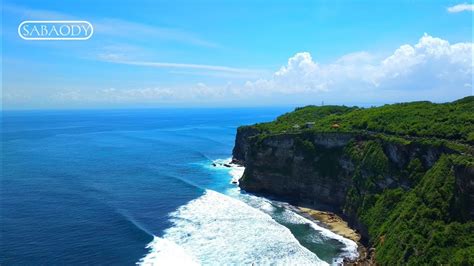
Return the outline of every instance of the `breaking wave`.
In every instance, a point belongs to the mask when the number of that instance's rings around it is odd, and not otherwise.
[[[236,199],[207,189],[202,196],[181,207],[177,211],[170,214],[173,226],[165,231],[162,237],[156,237],[148,246],[150,253],[140,260],[138,264],[145,265],[166,264],[167,261],[184,265],[204,264],[209,265],[248,264],[269,265],[327,265],[327,263],[321,260],[313,253],[301,245],[295,237],[291,234],[290,230],[273,220],[271,216]]]
[[[206,190],[202,196],[181,207],[169,215],[173,226],[165,231],[162,237],[155,236],[152,242],[148,244],[149,253],[137,263],[143,265],[173,264],[180,265],[230,265],[234,264],[279,265],[327,265],[329,260],[334,264],[341,264],[344,258],[356,259],[358,255],[357,245],[354,241],[340,236],[295,212],[286,203],[272,200],[240,192],[239,187],[233,186],[225,191],[225,195],[212,190]],[[303,225],[310,227],[311,243],[328,243],[335,240],[338,247],[337,257],[324,261],[300,242],[284,224]],[[245,168],[232,163],[230,158],[214,160],[211,164],[217,169],[227,169],[232,183],[236,184],[243,174]]]

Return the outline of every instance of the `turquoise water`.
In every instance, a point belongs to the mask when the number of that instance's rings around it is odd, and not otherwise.
[[[180,109],[61,111],[15,111],[3,112],[2,131],[1,226],[1,244],[0,261],[2,265],[35,264],[99,264],[132,265],[136,263],[175,263],[179,261],[191,264],[266,264],[270,263],[313,264],[330,263],[343,255],[354,255],[353,244],[328,232],[285,208],[283,203],[269,200],[244,193],[231,183],[232,174],[237,175],[242,169],[210,166],[214,160],[224,161],[231,156],[236,129],[240,125],[272,120],[278,115],[290,110],[286,108],[269,109]]]

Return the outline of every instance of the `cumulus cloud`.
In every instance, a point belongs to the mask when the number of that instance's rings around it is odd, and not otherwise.
[[[445,40],[424,34],[415,45],[406,44],[401,46],[388,56],[380,58],[366,52],[359,52],[346,55],[331,63],[321,64],[315,61],[309,52],[301,52],[296,54],[288,60],[287,64],[274,73],[271,78],[262,79],[246,82],[245,87],[249,92],[258,94],[268,92],[287,94],[304,93],[309,93],[313,95],[324,95],[334,98],[338,97],[342,98],[363,96],[386,95],[388,90],[395,91],[402,95],[423,91],[428,94],[423,99],[431,99],[430,91],[437,94],[447,94],[451,93],[455,96],[470,94],[466,87],[472,87],[473,69],[473,43],[461,43],[451,44]]]
[[[472,4],[462,3],[464,4],[460,4],[452,6],[447,8],[447,11],[451,13],[456,13],[466,11],[474,11],[474,5]]]

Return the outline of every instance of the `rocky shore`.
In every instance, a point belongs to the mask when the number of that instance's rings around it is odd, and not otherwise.
[[[336,234],[337,234],[353,241],[357,244],[359,257],[353,260],[346,258],[344,260],[344,265],[376,265],[369,254],[369,250],[360,242],[361,236],[355,229],[351,228],[345,220],[335,213],[327,211],[322,211],[307,207],[288,205],[286,207],[308,219],[314,222],[320,226],[329,230]],[[232,167],[243,170],[236,175],[232,173],[232,183],[238,185],[243,173],[244,168],[240,161],[234,159],[225,167]],[[213,167],[219,166],[219,163],[213,163]]]
[[[351,240],[357,243],[359,257],[353,260],[346,258],[343,263],[346,265],[356,265],[363,266],[376,265],[373,257],[374,253],[373,250],[369,249],[364,245],[360,241],[362,236],[355,229],[351,228],[345,220],[338,215],[334,213],[326,211],[322,211],[309,208],[305,207],[298,207],[299,213],[317,223],[321,226],[330,230],[335,233]]]
[[[300,213],[306,214],[310,216],[314,220],[318,221],[323,224],[324,227],[339,235],[352,240],[357,243],[361,244],[360,243],[361,236],[356,230],[351,228],[346,221],[344,221],[341,217],[334,213],[330,212],[317,210],[309,208],[303,207],[298,207]]]

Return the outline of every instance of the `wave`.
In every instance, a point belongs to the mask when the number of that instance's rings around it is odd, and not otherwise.
[[[321,260],[313,253],[301,245],[288,229],[278,223],[269,215],[238,200],[211,190],[207,190],[202,196],[181,207],[169,215],[174,226],[164,231],[163,237],[157,237],[148,245],[149,253],[137,263],[141,265],[165,264],[167,262],[179,263],[176,259],[183,259],[180,264],[187,265],[204,264],[208,265],[251,264],[304,265],[327,265],[327,263]]]
[[[359,256],[357,243],[351,240],[337,234],[319,225],[313,221],[292,210],[295,208],[286,203],[255,196],[254,195],[242,193],[239,188],[235,188],[228,190],[228,194],[235,197],[253,207],[269,215],[278,222],[285,224],[308,225],[311,229],[313,238],[311,242],[327,243],[331,240],[335,240],[341,244],[340,252],[337,257],[333,259],[333,263],[338,264],[342,263],[344,258],[355,259]]]
[[[293,224],[306,224],[310,226],[314,230],[318,232],[318,236],[323,240],[329,240],[331,239],[336,240],[342,244],[343,246],[341,250],[342,251],[334,261],[337,264],[342,263],[344,258],[355,259],[359,256],[357,243],[349,239],[339,235],[333,232],[328,229],[321,226],[307,218],[291,210],[287,203],[280,203],[284,210],[280,215],[284,216],[284,220]],[[271,203],[276,204],[275,201]]]
[[[358,248],[357,243],[351,240],[337,234],[325,228],[318,225],[314,222],[294,212],[286,211],[287,213],[291,213],[293,223],[309,224],[314,230],[318,231],[324,237],[328,239],[333,239],[339,241],[345,246],[342,250],[344,251],[340,255],[336,260],[337,263],[342,263],[343,258],[356,259],[359,255],[357,250]]]
[[[341,264],[344,258],[356,259],[358,255],[357,244],[353,241],[338,235],[297,213],[286,203],[268,199],[241,192],[239,187],[235,186],[223,191],[226,195],[207,189],[202,196],[181,207],[169,215],[173,226],[165,231],[162,237],[156,237],[148,244],[149,253],[137,263],[143,265],[168,264],[191,265],[208,264],[212,265],[229,264],[316,265],[327,265],[327,261],[332,261],[332,264]],[[293,234],[287,224],[298,225],[305,225],[308,231],[307,236],[311,236],[310,242],[333,246],[335,253],[329,259],[327,254],[322,255],[326,262],[320,259],[318,250],[308,246]],[[217,170],[226,170],[232,178],[231,183],[236,183],[241,178],[245,168],[231,163],[231,158],[214,160],[210,163],[202,164],[207,168]]]
[[[229,175],[233,178],[231,178],[231,183],[235,184],[239,184],[238,183],[240,179],[243,175],[245,168],[243,166],[235,164],[232,163],[232,158],[228,158],[226,159],[217,159],[212,161],[212,166],[213,164],[215,168],[220,169],[225,169],[229,171]]]
[[[162,238],[155,236],[152,242],[151,242],[145,247],[151,251],[143,258],[136,264],[141,265],[158,265],[156,264],[165,265],[199,265],[198,260],[189,254],[181,247],[172,241]]]
[[[294,208],[287,203],[268,199],[241,192],[239,187],[227,190],[226,194],[238,199],[257,209],[261,210],[280,222],[295,224],[305,224],[310,226],[317,233],[312,242],[328,242],[328,240],[335,240],[342,244],[341,251],[336,258],[332,259],[334,264],[341,264],[344,258],[355,259],[359,256],[357,243],[352,240],[348,239],[333,232],[326,228],[322,227],[313,221],[292,210]],[[227,168],[234,184],[238,184],[238,181],[243,175],[245,167],[231,163],[232,158],[228,158],[226,159],[220,159],[212,161],[219,167],[223,167],[225,165],[231,166]],[[280,208],[280,213],[276,210]]]

